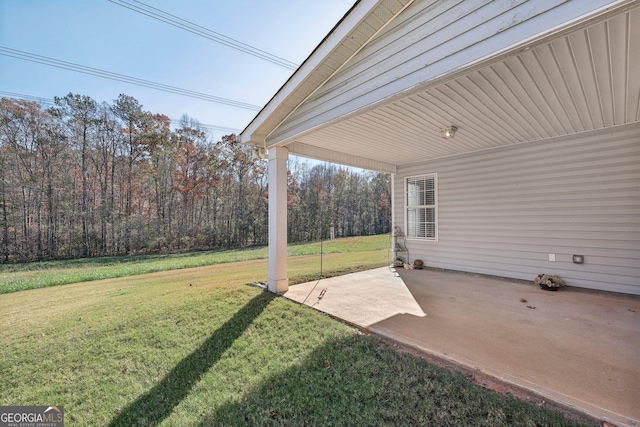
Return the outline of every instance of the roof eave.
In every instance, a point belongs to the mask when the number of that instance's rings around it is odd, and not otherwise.
[[[309,56],[240,134],[240,141],[246,144],[264,147],[266,137],[282,122],[282,118],[274,118],[274,113],[278,111],[283,112],[282,108],[291,97],[295,95],[304,100],[295,102],[288,106],[288,111],[284,111],[287,117],[306,99],[312,94],[310,93],[301,93],[299,89],[318,69],[332,52],[336,50],[349,34],[363,22],[367,16],[381,4],[384,0],[358,0],[353,6],[328,34]],[[335,67],[331,75],[335,74],[348,60],[348,59]],[[396,13],[389,20],[382,25],[381,29],[397,15]],[[406,8],[414,0],[409,0],[402,9]],[[360,50],[369,40],[361,42]]]

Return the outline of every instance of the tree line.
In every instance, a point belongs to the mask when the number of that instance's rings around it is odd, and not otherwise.
[[[133,96],[121,95],[111,103],[98,103],[88,96],[71,94],[54,98],[54,106],[45,109],[39,103],[7,98],[0,98],[0,262],[138,254],[267,245],[268,239],[268,203],[267,165],[232,134],[215,141],[198,121],[185,115],[173,131],[166,115],[149,113]],[[289,163],[288,180],[289,242],[300,242],[337,237],[386,233],[390,226],[390,180],[387,174],[359,171],[334,165],[302,163],[293,158]]]

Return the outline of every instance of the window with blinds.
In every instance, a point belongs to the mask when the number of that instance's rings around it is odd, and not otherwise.
[[[406,221],[407,237],[414,238],[422,238],[432,240],[437,240],[437,199],[436,174],[430,174],[406,178]]]

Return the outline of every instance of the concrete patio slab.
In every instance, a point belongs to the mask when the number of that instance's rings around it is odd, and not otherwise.
[[[532,392],[546,399],[620,426],[640,426],[640,297],[565,288],[557,292],[544,291],[531,284],[459,273],[430,270],[398,270],[396,274],[387,267],[293,286],[285,296],[378,334],[419,350]]]
[[[358,326],[365,328],[397,315],[406,314],[416,317],[424,317],[425,314],[399,275],[394,275],[386,269],[378,269],[291,286],[285,296],[290,299],[313,307]]]

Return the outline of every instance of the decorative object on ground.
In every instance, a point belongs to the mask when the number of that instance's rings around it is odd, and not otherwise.
[[[413,270],[414,268],[414,264],[406,263],[403,264],[404,269],[409,270]]]
[[[534,283],[540,286],[543,290],[556,291],[561,287],[564,286],[564,281],[556,275],[539,274],[534,280]]]
[[[401,267],[405,264],[403,259],[399,257],[394,261],[394,266],[397,267]]]
[[[415,269],[422,269],[424,265],[423,261],[419,259],[415,259],[413,264]]]

